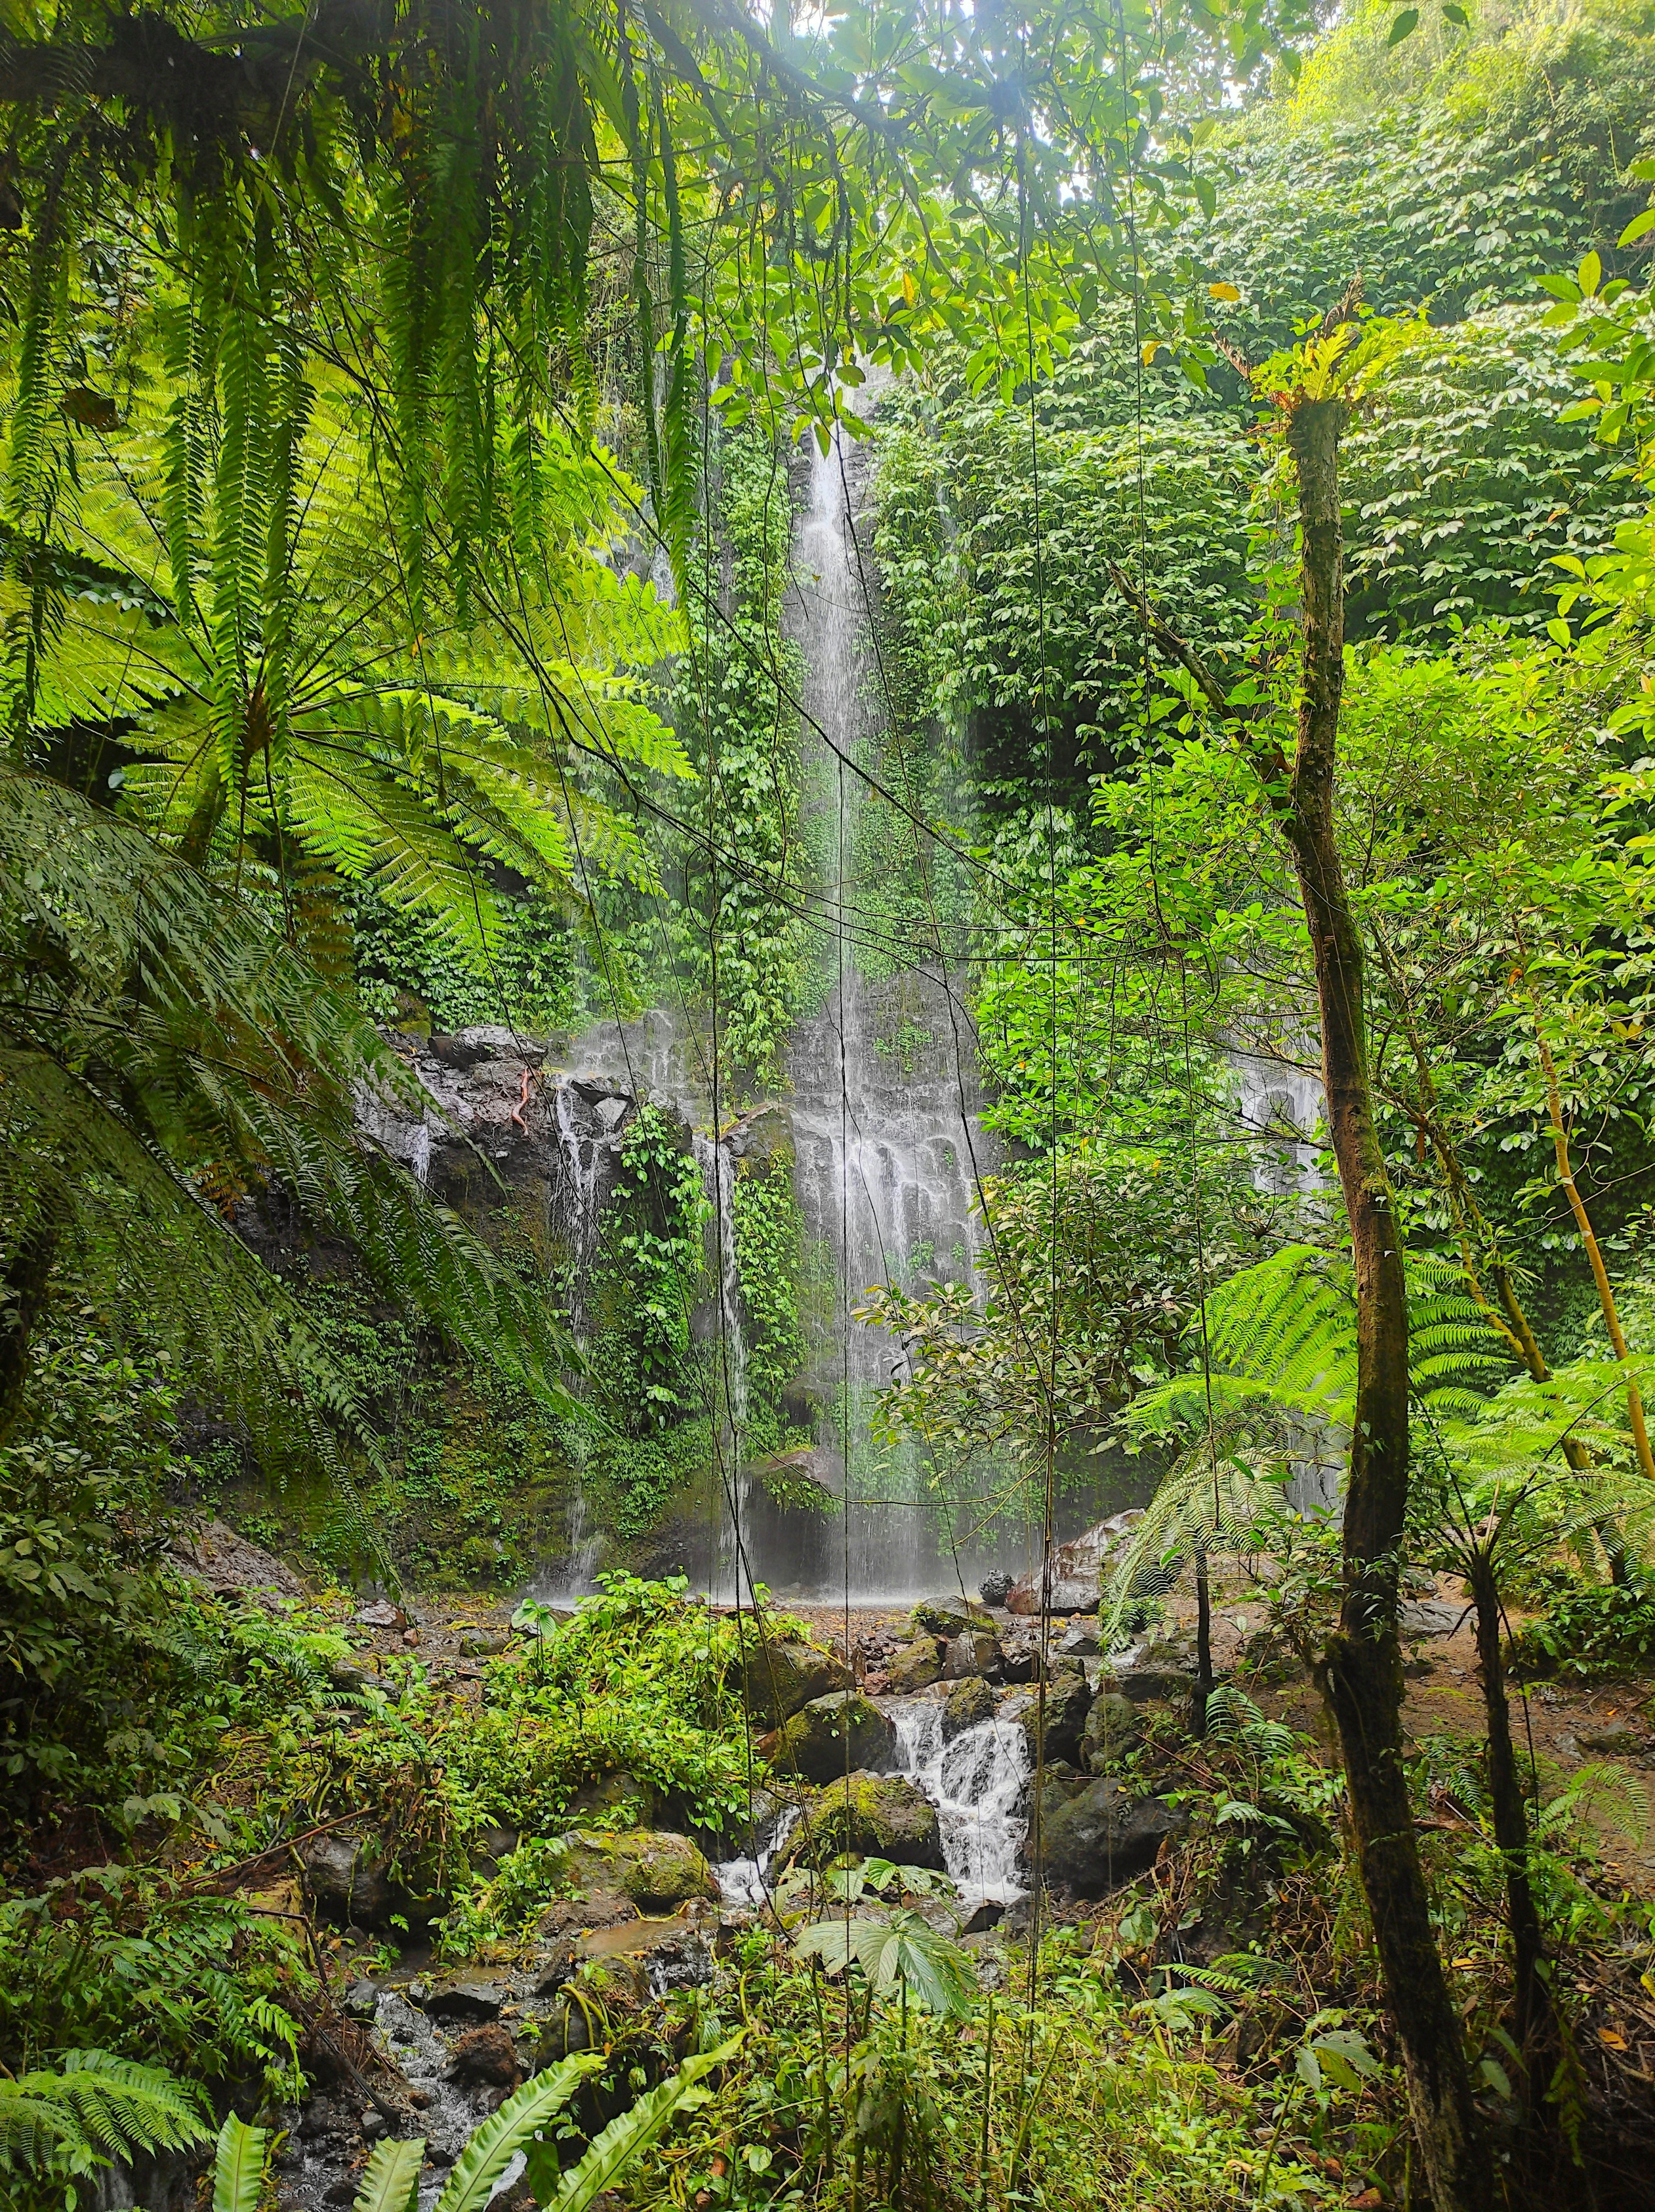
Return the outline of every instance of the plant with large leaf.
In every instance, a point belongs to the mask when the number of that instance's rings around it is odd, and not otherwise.
[[[802,1958],[819,1960],[827,1972],[840,1973],[854,1966],[865,1976],[870,1996],[912,1998],[928,2010],[951,2018],[963,2017],[970,2010],[974,1986],[970,1957],[914,1911],[901,1908],[878,1918],[853,1915],[822,1920],[806,1927],[795,1939],[795,1949]]]
[[[37,745],[106,765],[114,741],[139,759],[111,775],[124,801],[173,850],[239,879],[260,864],[277,869],[293,912],[290,878],[322,869],[432,915],[485,971],[498,921],[488,871],[502,867],[565,896],[583,893],[595,877],[651,878],[639,836],[597,787],[605,775],[688,775],[688,760],[650,706],[644,673],[678,647],[681,624],[647,585],[609,563],[631,488],[611,459],[547,424],[537,453],[537,530],[459,586],[455,566],[433,562],[417,600],[404,570],[385,556],[394,524],[375,451],[337,388],[313,392],[249,315],[221,331],[215,356],[179,364],[164,415],[136,381],[129,420],[118,430],[81,431],[52,531],[62,586],[55,618],[32,655],[10,664],[27,693],[13,702]],[[20,616],[31,585],[11,590]]]

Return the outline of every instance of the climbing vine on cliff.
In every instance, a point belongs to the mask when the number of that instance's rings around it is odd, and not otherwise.
[[[702,1004],[715,1005],[733,1067],[732,1091],[773,1081],[804,963],[803,859],[799,845],[799,693],[803,673],[797,649],[783,640],[781,618],[792,528],[785,453],[751,429],[724,435],[718,442],[717,479],[689,588],[695,648],[686,665],[675,715],[678,734],[703,781],[686,811],[699,811],[698,833],[683,839],[671,919],[675,959]]]
[[[690,1337],[690,1316],[704,1285],[706,1203],[697,1164],[682,1148],[680,1130],[658,1107],[646,1102],[627,1132],[604,1232],[594,1305],[600,1323],[591,1361],[601,1407],[618,1432],[645,1437],[669,1428],[699,1409],[700,1394]]]
[[[804,1362],[805,1346],[799,1310],[799,1278],[802,1261],[803,1221],[792,1187],[789,1159],[781,1155],[747,1167],[736,1181],[732,1195],[737,1258],[747,1352],[747,1377],[750,1415],[755,1426],[767,1416],[773,1425],[777,1420],[782,1395]]]

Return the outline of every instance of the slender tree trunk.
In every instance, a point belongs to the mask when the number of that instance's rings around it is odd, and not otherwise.
[[[1544,1954],[1542,1929],[1529,1875],[1529,1826],[1513,1745],[1500,1634],[1500,1611],[1496,1578],[1489,1553],[1476,1546],[1469,1562],[1487,1726],[1488,1775],[1495,1838],[1502,1856],[1514,1963],[1513,1983],[1517,2016],[1516,2040],[1524,2053],[1531,2108],[1539,2103],[1533,2092],[1538,2045],[1548,2022],[1547,1997],[1540,1966]]]
[[[1436,2212],[1467,2212],[1492,2202],[1457,2014],[1449,1995],[1433,1929],[1404,1771],[1397,1601],[1409,1481],[1408,1318],[1402,1249],[1382,1142],[1376,1125],[1367,1048],[1362,944],[1349,902],[1334,828],[1334,785],[1343,679],[1343,556],[1337,464],[1345,403],[1300,398],[1289,418],[1288,441],[1297,467],[1303,554],[1303,667],[1298,744],[1284,825],[1294,854],[1313,958],[1319,1008],[1327,1117],[1351,1235],[1357,1294],[1358,1376],[1343,1527],[1343,1594],[1339,1626],[1328,1642],[1317,1673],[1342,1737],[1354,1838],[1390,2004],[1401,2041],[1412,2112]]]
[[[49,1278],[58,1242],[55,1228],[38,1219],[20,1238],[3,1275],[3,1303],[0,1304],[0,1445],[9,1442],[21,1414],[29,1370],[29,1350],[33,1331],[44,1310],[49,1292]]]
[[[1204,1737],[1208,1702],[1213,1687],[1210,1594],[1207,1553],[1204,1545],[1197,1547],[1195,1556],[1197,1607],[1197,1672],[1191,1712],[1192,1730],[1197,1738]]]
[[[1302,690],[1296,752],[1291,763],[1249,708],[1232,706],[1224,684],[1114,563],[1110,574],[1164,654],[1190,672],[1214,714],[1245,748],[1293,852],[1313,961],[1319,1009],[1327,1118],[1350,1229],[1357,1291],[1358,1376],[1343,1527],[1343,1594],[1340,1620],[1316,1671],[1340,1735],[1355,1847],[1387,1998],[1402,2046],[1410,2109],[1435,2212],[1482,2212],[1493,2203],[1492,2179],[1479,2134],[1459,2025],[1434,1940],[1404,1772],[1397,1601],[1409,1482],[1408,1321],[1403,1260],[1367,1059],[1362,940],[1352,914],[1334,828],[1334,787],[1343,680],[1343,578],[1337,461],[1347,404],[1297,394],[1292,400],[1288,439],[1296,465],[1302,540]]]
[[[1588,1256],[1611,1346],[1623,1370],[1628,1413],[1640,1470],[1646,1480],[1655,1483],[1655,1466],[1640,1389],[1632,1369],[1629,1347],[1620,1322],[1618,1310],[1603,1256],[1574,1176],[1564,1118],[1561,1090],[1552,1054],[1544,1036],[1536,1001],[1536,1037],[1547,1091],[1549,1115],[1557,1170]]]

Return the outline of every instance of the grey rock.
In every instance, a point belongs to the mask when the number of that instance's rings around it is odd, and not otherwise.
[[[329,1669],[330,1681],[335,1688],[343,1692],[359,1694],[371,1688],[385,1688],[386,1685],[378,1673],[356,1660],[342,1658],[333,1662]]]
[[[674,1911],[694,1898],[715,1899],[719,1893],[706,1858],[687,1837],[670,1832],[646,1832],[627,1840],[628,1863],[622,1876],[622,1890],[642,1911]]]
[[[511,1649],[511,1638],[502,1632],[473,1631],[462,1634],[458,1648],[461,1656],[466,1657],[488,1657],[500,1656]]]
[[[1057,1649],[1060,1657],[1076,1659],[1097,1657],[1102,1650],[1097,1628],[1076,1626],[1070,1628],[1060,1639]]]
[[[1142,1512],[1134,1509],[1109,1517],[1067,1543],[1056,1546],[1044,1567],[1020,1578],[1010,1589],[1005,1603],[1015,1614],[1067,1613],[1095,1610],[1100,1601],[1104,1567],[1111,1551],[1124,1544]]]
[[[1008,1571],[995,1571],[984,1578],[979,1587],[979,1597],[985,1607],[1003,1608],[1015,1578]]]
[[[773,1762],[784,1772],[791,1769],[811,1781],[825,1783],[848,1771],[882,1770],[888,1765],[894,1745],[894,1729],[889,1720],[865,1696],[848,1690],[812,1700],[786,1722]]]
[[[996,1699],[988,1681],[979,1675],[958,1680],[944,1702],[942,1721],[942,1732],[944,1742],[995,1715]]]
[[[311,1838],[300,1847],[304,1887],[318,1913],[336,1925],[355,1924],[367,1930],[385,1928],[399,1905],[399,1893],[390,1880],[379,1845],[371,1839],[353,1839],[336,1832]]]
[[[1452,1635],[1468,1617],[1469,1608],[1465,1604],[1453,1604],[1433,1598],[1405,1601],[1398,1607],[1398,1625],[1404,1635],[1436,1637]]]
[[[1579,1741],[1583,1749],[1611,1757],[1622,1757],[1634,1754],[1643,1747],[1642,1735],[1624,1720],[1616,1720],[1579,1735]]]
[[[407,1625],[407,1618],[403,1612],[387,1599],[379,1599],[359,1608],[355,1617],[359,1624],[375,1628],[404,1628]]]
[[[189,1577],[204,1583],[220,1597],[236,1598],[248,1593],[296,1598],[303,1595],[303,1585],[294,1571],[269,1552],[246,1540],[222,1521],[215,1519],[175,1534],[169,1547],[174,1562]]]
[[[912,1610],[911,1621],[914,1635],[928,1632],[946,1641],[972,1632],[993,1633],[995,1623],[983,1608],[963,1597],[951,1593],[923,1601]]]
[[[371,2022],[376,2014],[380,1992],[373,1982],[364,1978],[353,1984],[346,1992],[342,2002],[342,2009],[349,2018],[362,2022]]]
[[[974,1677],[985,1677],[998,1672],[1000,1654],[997,1641],[992,1634],[973,1631],[962,1633],[947,1643],[943,1661],[943,1680],[955,1682]]]
[[[1093,1698],[1092,1691],[1078,1668],[1055,1670],[1045,1694],[1044,1761],[1074,1760],[1079,1755],[1083,1731]],[[1040,1759],[1040,1698],[1037,1696],[1030,1699],[1019,1717],[1028,1741],[1031,1761]]]
[[[1106,1691],[1095,1698],[1087,1717],[1081,1744],[1081,1759],[1095,1773],[1102,1773],[1137,1744],[1143,1735],[1143,1717],[1138,1706],[1116,1691]]]
[[[1098,1779],[1071,1800],[1053,1808],[1042,1822],[1041,1848],[1046,1877],[1084,1894],[1101,1894],[1147,1869],[1155,1861],[1163,1843],[1185,1826],[1183,1814],[1158,1798],[1137,1800],[1128,1797],[1115,1780]]]
[[[568,1816],[571,1826],[649,1826],[656,1817],[657,1796],[652,1786],[623,1768],[583,1786],[571,1800]]]
[[[533,2071],[542,2071],[574,2052],[591,2047],[591,2030],[585,2010],[577,2001],[565,2000],[555,2006],[542,2025],[539,2044],[534,2057]]]
[[[1121,1672],[1117,1677],[1118,1693],[1135,1705],[1163,1701],[1188,1701],[1193,1692],[1195,1680],[1193,1674],[1170,1668],[1136,1667]]]

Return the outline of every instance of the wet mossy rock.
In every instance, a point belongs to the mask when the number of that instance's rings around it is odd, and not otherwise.
[[[773,1760],[780,1772],[795,1772],[813,1782],[826,1783],[850,1771],[885,1769],[894,1747],[894,1728],[883,1713],[862,1693],[846,1690],[812,1700],[790,1718],[782,1730]]]
[[[975,1677],[997,1677],[1000,1672],[1000,1650],[997,1640],[991,1633],[974,1631],[963,1633],[949,1642],[943,1654],[943,1679],[952,1681]]]
[[[832,1781],[804,1813],[779,1860],[779,1869],[796,1863],[823,1865],[843,1854],[878,1856],[900,1865],[940,1869],[943,1863],[937,1811],[915,1785],[901,1778],[862,1771]]]
[[[1099,1779],[1060,1805],[1046,1802],[1041,1822],[1041,1849],[1045,1878],[1085,1895],[1101,1895],[1152,1866],[1164,1842],[1184,1827],[1185,1815],[1160,1799],[1131,1799],[1114,1779]]]
[[[300,1849],[304,1887],[319,1917],[338,1926],[354,1925],[374,1932],[383,1931],[398,1918],[412,1926],[427,1924],[447,1911],[449,1901],[446,1895],[410,1887],[393,1877],[383,1844],[376,1838],[354,1838],[336,1832],[315,1838]]]
[[[942,1679],[943,1662],[938,1639],[927,1632],[919,1635],[895,1655],[886,1671],[891,1693],[898,1695],[912,1695]]]
[[[637,1845],[622,1876],[622,1889],[641,1910],[673,1911],[694,1899],[715,1899],[719,1893],[706,1857],[688,1838],[672,1832],[646,1832],[625,1840],[628,1847]]]
[[[1081,1761],[1099,1775],[1125,1756],[1143,1738],[1145,1719],[1138,1706],[1116,1691],[1106,1691],[1096,1697],[1088,1714],[1081,1743]]]
[[[611,1893],[644,1912],[672,1911],[693,1899],[716,1899],[718,1890],[706,1856],[688,1838],[673,1832],[640,1828],[615,1834],[583,1831],[573,1836],[567,1876],[594,1899]]]
[[[997,1701],[989,1683],[979,1675],[957,1680],[944,1702],[942,1722],[942,1735],[946,1743],[966,1730],[993,1717]]]
[[[852,1687],[852,1674],[839,1656],[828,1649],[797,1638],[761,1641],[755,1637],[743,1658],[743,1692],[748,1711],[760,1728],[778,1728],[811,1701]]]
[[[913,1608],[911,1620],[915,1636],[928,1632],[948,1642],[967,1633],[995,1634],[996,1625],[991,1614],[983,1607],[961,1597],[946,1595],[924,1600]]]
[[[1045,1690],[1044,1759],[1075,1761],[1080,1758],[1084,1729],[1094,1698],[1082,1671],[1058,1667]],[[1038,1694],[1031,1696],[1019,1717],[1028,1739],[1031,1762],[1041,1758],[1040,1728],[1040,1702]]]

